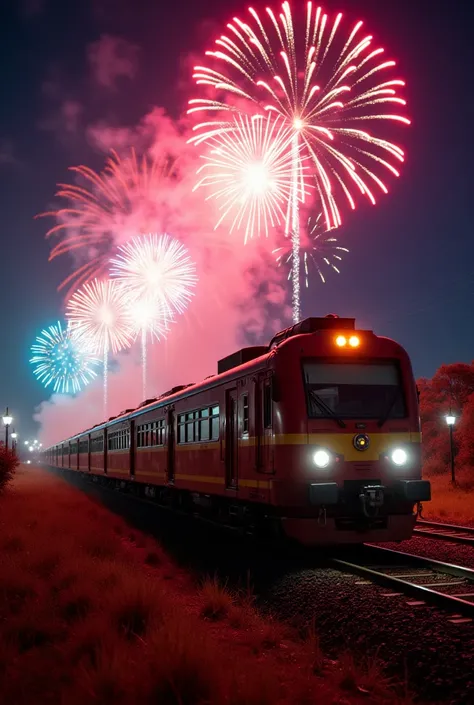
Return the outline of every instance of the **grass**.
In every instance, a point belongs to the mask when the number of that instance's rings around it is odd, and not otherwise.
[[[432,489],[432,500],[423,504],[423,516],[425,519],[440,520],[459,524],[474,525],[474,484],[471,480],[467,480],[461,472],[458,477],[458,484],[455,486],[452,485],[450,476],[444,475],[435,475],[428,478],[430,480]]]
[[[20,705],[81,705],[88,703],[127,705],[138,703],[145,705],[257,705],[336,702],[395,703],[399,701],[376,663],[358,665],[348,654],[336,662],[325,661],[314,624],[302,638],[292,628],[257,613],[250,591],[233,591],[212,576],[196,587],[195,579],[172,561],[155,541],[139,532],[76,489],[42,470],[21,467],[7,492],[0,498],[0,688],[2,703]]]

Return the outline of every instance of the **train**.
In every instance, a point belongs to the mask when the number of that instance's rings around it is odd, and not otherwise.
[[[46,449],[42,455],[46,465],[90,475],[94,481],[138,495],[176,512],[184,512],[250,534],[279,537],[309,547],[357,544],[365,542],[397,542],[410,538],[422,502],[431,500],[430,482],[422,479],[421,438],[417,389],[409,356],[401,345],[370,330],[357,330],[354,319],[332,315],[308,318],[277,333],[268,345],[245,347],[217,362],[217,373],[198,383],[181,385]]]

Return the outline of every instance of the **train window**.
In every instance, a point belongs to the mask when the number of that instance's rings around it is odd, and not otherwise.
[[[266,381],[264,385],[263,392],[263,418],[264,428],[271,428],[272,424],[272,400],[271,385],[270,381]]]
[[[193,421],[189,422],[189,420],[186,425],[186,442],[193,442],[194,440],[194,425]],[[188,419],[190,415],[188,413]]]
[[[163,445],[164,443],[165,422],[163,418],[158,422],[157,435],[157,445]]]
[[[317,362],[309,361],[304,364],[304,378],[306,389],[309,417],[314,418],[326,418],[335,415],[344,418],[372,418],[382,420],[390,418],[404,418],[406,411],[400,372],[397,364],[389,361],[369,361],[365,363],[349,362]]]
[[[153,421],[147,424],[143,424],[137,427],[137,448],[146,447],[151,447],[163,445],[164,441],[165,423],[164,418],[156,421]],[[130,431],[127,429],[127,448],[129,447],[130,439]]]
[[[103,452],[104,447],[103,444],[103,436],[98,436],[100,437],[95,437],[91,439],[90,444],[90,448],[91,452]]]
[[[211,440],[219,440],[219,406],[213,406],[211,412],[212,416],[211,417]]]
[[[178,443],[191,443],[206,442],[212,440],[217,440],[219,437],[219,406],[209,407],[184,414],[178,415]],[[164,440],[165,425],[163,420],[163,426],[160,430],[162,439]]]
[[[210,438],[210,431],[209,412],[209,408],[200,410],[199,434],[199,441],[208,441]]]
[[[242,397],[242,436],[249,436],[249,403],[248,394],[244,394]]]

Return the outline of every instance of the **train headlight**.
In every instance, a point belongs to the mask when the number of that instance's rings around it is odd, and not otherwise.
[[[342,335],[340,335],[336,337],[335,341],[337,346],[339,347],[343,347],[346,345],[347,341],[346,337]]]
[[[392,450],[390,456],[392,461],[395,465],[400,467],[406,465],[408,458],[408,454],[404,449],[400,448],[395,448],[397,449]]]
[[[326,451],[322,449],[318,449],[313,455],[313,461],[315,465],[319,468],[325,468],[329,465],[331,458],[330,454]]]
[[[349,338],[349,345],[353,348],[355,348],[359,346],[360,345],[360,341],[359,337],[354,335]]]

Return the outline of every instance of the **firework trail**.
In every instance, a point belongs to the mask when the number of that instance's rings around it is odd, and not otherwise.
[[[32,357],[29,362],[35,366],[33,372],[37,379],[46,387],[52,384],[54,393],[69,394],[76,394],[85,386],[97,376],[95,369],[99,361],[82,349],[77,340],[72,336],[70,327],[63,329],[60,320],[58,323],[42,330],[31,347]]]
[[[268,7],[264,22],[252,7],[248,23],[235,18],[227,26],[229,32],[216,40],[216,50],[205,52],[212,65],[195,67],[193,77],[206,94],[190,101],[189,113],[206,112],[206,121],[195,126],[196,135],[190,140],[198,143],[228,129],[230,123],[222,118],[226,111],[251,114],[261,110],[273,112],[283,119],[292,132],[293,178],[290,200],[293,247],[293,317],[296,322],[300,316],[299,287],[299,244],[300,242],[297,185],[306,177],[302,171],[302,160],[308,158],[326,224],[327,231],[341,224],[340,201],[345,200],[351,208],[355,208],[355,195],[362,194],[375,203],[374,190],[379,189],[386,193],[388,189],[378,174],[387,171],[398,177],[399,173],[394,163],[405,161],[403,150],[380,133],[381,128],[393,122],[410,123],[408,119],[391,108],[407,104],[396,92],[405,82],[391,76],[395,61],[382,59],[383,49],[373,47],[373,37],[362,32],[362,21],[344,31],[341,12],[332,19],[309,1],[306,6],[306,22],[295,27],[289,3],[285,1],[278,16]]]
[[[160,236],[151,233],[141,237],[135,237],[129,242],[119,247],[116,257],[111,260],[110,276],[115,278],[126,292],[133,309],[132,315],[135,331],[141,334],[143,384],[144,398],[146,398],[146,379],[147,337],[159,339],[165,336],[168,330],[168,326],[176,314],[184,312],[193,295],[193,287],[197,284],[196,269],[185,247],[178,241],[165,234]]]
[[[325,283],[324,269],[328,267],[339,274],[339,266],[342,259],[342,254],[349,252],[348,248],[338,245],[338,241],[334,234],[334,230],[327,232],[322,212],[314,219],[308,218],[306,239],[302,241],[299,251],[298,269],[303,273],[306,289],[309,285],[311,267],[315,269],[323,283]],[[292,239],[286,238],[285,244],[273,250],[278,266],[289,267],[288,280],[292,279],[294,266],[293,261],[294,253]]]
[[[165,338],[169,330],[169,325],[172,321],[167,314],[169,313],[161,306],[160,302],[149,297],[144,296],[140,298],[131,300],[129,306],[132,323],[132,328],[135,339],[140,335],[141,346],[142,368],[142,387],[143,401],[147,398],[147,347],[148,337],[151,341],[155,340],[159,341]]]
[[[293,156],[289,148],[292,138],[292,132],[280,117],[270,115],[236,116],[231,125],[219,130],[204,139],[210,151],[201,157],[205,163],[198,169],[199,180],[193,190],[204,187],[210,192],[206,199],[215,198],[222,214],[216,224],[216,229],[229,214],[233,220],[229,231],[245,228],[245,240],[262,231],[268,236],[269,228],[284,222],[288,231],[290,211],[289,205],[293,192]],[[304,180],[300,178],[296,194],[298,200],[304,202],[306,193]]]
[[[133,340],[132,325],[129,306],[130,302],[125,291],[116,280],[100,280],[94,279],[73,294],[66,307],[66,313],[73,336],[77,336],[92,353],[102,355],[103,363],[104,395],[104,418],[107,418],[108,384],[108,359],[110,351],[115,353],[130,346]]]
[[[98,173],[85,165],[70,167],[70,171],[79,177],[83,185],[59,183],[55,196],[66,200],[69,206],[40,214],[35,217],[54,217],[57,222],[46,234],[46,238],[60,236],[60,240],[51,250],[49,262],[66,253],[75,253],[86,262],[80,266],[59,285],[58,290],[66,289],[66,299],[83,284],[95,278],[103,278],[107,276],[110,249],[114,244],[114,236],[129,229],[131,215],[139,211],[141,221],[152,220],[152,215],[143,207],[149,197],[159,189],[160,183],[171,174],[171,166],[169,161],[148,160],[145,156],[139,159],[132,148],[129,158],[122,159],[113,149],[102,172]]]

